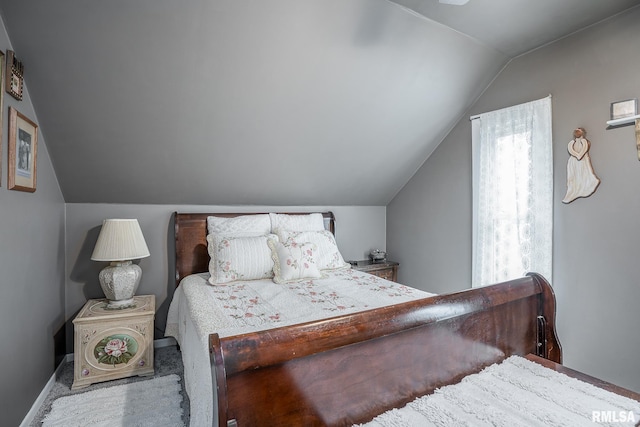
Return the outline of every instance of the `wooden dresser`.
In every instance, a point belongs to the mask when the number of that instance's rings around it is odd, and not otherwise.
[[[363,260],[352,263],[352,268],[361,271],[392,281],[397,282],[397,274],[399,263],[391,261],[375,262],[368,260]]]

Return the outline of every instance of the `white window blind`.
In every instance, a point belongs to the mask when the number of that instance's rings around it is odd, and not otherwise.
[[[528,272],[540,272],[547,280],[552,281],[553,174],[551,96],[543,99],[483,114],[472,118],[473,164],[473,287],[482,286],[523,276]]]

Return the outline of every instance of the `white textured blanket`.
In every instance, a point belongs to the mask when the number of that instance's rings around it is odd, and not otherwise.
[[[465,377],[460,383],[440,388],[432,394],[419,398],[402,408],[388,411],[362,426],[372,427],[487,426],[532,426],[557,427],[598,425],[607,426],[633,426],[640,421],[640,403],[607,391],[557,372],[518,356],[512,356],[501,363],[490,366],[479,373]]]

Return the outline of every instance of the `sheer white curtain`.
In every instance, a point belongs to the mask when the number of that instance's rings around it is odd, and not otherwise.
[[[528,272],[538,272],[551,282],[552,266],[553,185],[551,97],[483,114],[472,118],[473,136],[473,234],[473,287],[482,286],[522,276]]]

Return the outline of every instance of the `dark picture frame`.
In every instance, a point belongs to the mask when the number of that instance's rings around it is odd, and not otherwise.
[[[10,106],[9,111],[9,130],[8,153],[8,189],[13,190],[29,192],[35,192],[37,179],[37,160],[38,126],[32,121],[14,108]]]
[[[5,86],[6,92],[13,96],[16,100],[22,100],[23,96],[24,77],[24,67],[21,61],[18,61],[15,57],[14,51],[10,50],[7,50],[6,55]]]

